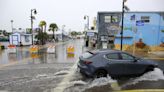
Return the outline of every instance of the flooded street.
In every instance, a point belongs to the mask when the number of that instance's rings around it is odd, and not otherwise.
[[[55,44],[56,46],[56,53],[54,54],[50,54],[46,52],[46,48],[44,48],[40,49],[38,53],[33,53],[33,54],[29,52],[29,47],[22,47],[24,48],[17,47],[17,53],[8,53],[7,49],[1,52],[0,53],[0,92],[55,92],[103,92],[120,91],[124,90],[141,89],[164,89],[164,79],[163,70],[159,69],[160,68],[155,68],[155,70],[144,74],[144,75],[138,77],[132,78],[113,79],[109,76],[106,78],[101,78],[97,79],[87,78],[83,76],[78,72],[77,71],[77,62],[81,53],[85,51],[88,50],[82,46],[84,46],[84,42],[81,38],[76,40],[71,40],[67,42],[63,42]],[[73,45],[75,48],[74,56],[71,56],[67,55],[67,47]],[[164,63],[161,61],[156,61],[162,63],[161,65]]]

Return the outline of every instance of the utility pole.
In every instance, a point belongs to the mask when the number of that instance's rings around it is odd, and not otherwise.
[[[121,38],[121,46],[120,50],[124,49],[123,48],[123,35],[124,23],[124,14],[125,10],[124,12],[125,5],[123,4],[128,0],[123,0],[122,5],[122,20],[121,33],[120,32]],[[127,8],[127,7],[126,6],[126,8]]]

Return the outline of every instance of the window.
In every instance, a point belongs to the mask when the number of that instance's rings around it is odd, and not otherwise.
[[[27,35],[25,35],[25,41],[27,42],[31,41],[29,39],[29,36]]]
[[[104,18],[106,19],[104,20],[106,24],[107,23],[111,23],[111,16],[105,16]]]
[[[111,53],[105,56],[109,59],[119,59],[119,57],[117,53]]]
[[[118,22],[118,16],[112,16],[112,23]]]
[[[93,56],[94,55],[88,52],[84,52],[86,53],[82,54],[82,57],[86,59],[87,58],[89,58]]]
[[[119,21],[118,18],[118,16],[116,16],[112,15],[114,16],[107,16],[103,17],[105,18],[105,23],[114,23]]]
[[[122,54],[121,55],[123,60],[133,60],[135,58],[130,55],[124,53]]]
[[[141,21],[143,21],[145,23],[149,23],[150,21],[150,17],[148,16],[141,16]]]

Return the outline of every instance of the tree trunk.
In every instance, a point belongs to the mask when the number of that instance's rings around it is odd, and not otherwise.
[[[46,24],[45,27],[44,32],[46,32]]]
[[[53,38],[55,41],[55,35],[53,30]]]

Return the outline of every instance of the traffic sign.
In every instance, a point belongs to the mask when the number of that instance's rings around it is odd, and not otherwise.
[[[140,20],[136,21],[136,26],[144,26],[144,21]]]

